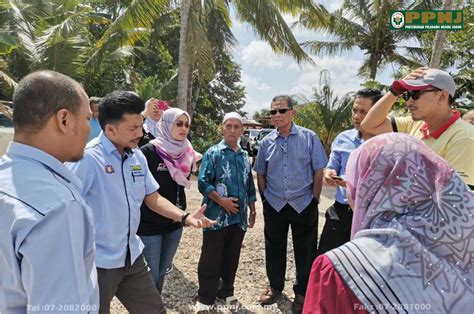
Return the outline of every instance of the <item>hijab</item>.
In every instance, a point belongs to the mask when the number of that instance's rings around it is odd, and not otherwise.
[[[172,108],[165,111],[156,126],[156,138],[149,142],[155,146],[156,151],[164,161],[174,181],[180,185],[189,188],[191,183],[188,179],[194,163],[198,161],[202,158],[202,155],[196,152],[187,138],[182,141],[174,140],[171,134],[172,127],[182,115],[186,115],[190,124],[190,117],[188,113],[178,108]]]
[[[352,240],[344,245],[327,253],[334,266],[344,280],[369,311],[411,313],[421,312],[448,313],[471,313],[474,303],[474,195],[458,174],[439,156],[420,140],[405,134],[389,133],[372,138],[363,144],[350,155],[346,171],[348,197],[353,203],[354,215],[351,233]]]

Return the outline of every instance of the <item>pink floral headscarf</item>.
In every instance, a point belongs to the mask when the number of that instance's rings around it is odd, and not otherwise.
[[[348,198],[353,202],[354,214],[350,242],[327,253],[337,271],[363,304],[372,310],[406,313],[422,312],[439,313],[457,313],[472,312],[474,303],[474,194],[447,162],[419,140],[406,134],[390,133],[373,137],[350,154],[346,170]]]
[[[194,163],[198,161],[202,158],[202,155],[194,150],[189,140],[185,138],[183,141],[179,141],[172,138],[171,131],[174,124],[182,115],[186,115],[190,124],[190,117],[188,113],[178,108],[172,108],[165,111],[157,124],[157,134],[156,138],[149,142],[155,146],[156,152],[162,157],[174,181],[183,186],[190,189],[190,182],[188,179]]]

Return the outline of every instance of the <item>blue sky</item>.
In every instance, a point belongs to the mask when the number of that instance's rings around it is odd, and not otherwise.
[[[276,55],[269,46],[255,34],[250,26],[237,20],[233,16],[233,25],[232,30],[238,42],[235,48],[234,55],[234,61],[242,66],[242,84],[246,89],[246,104],[243,108],[250,118],[254,112],[269,107],[271,98],[276,95],[283,94],[310,96],[313,88],[318,86],[320,70],[327,69],[331,74],[331,84],[337,94],[341,96],[348,92],[359,90],[364,80],[357,76],[357,72],[363,61],[364,57],[363,52],[357,48],[348,53],[322,57],[312,55],[315,65],[306,63],[299,66],[296,61],[286,55]],[[297,28],[293,31],[298,42],[314,39],[331,39],[313,31]],[[389,84],[392,80],[393,69],[389,65],[384,71],[380,71],[376,79],[382,83]],[[323,1],[318,1],[325,5],[330,11],[339,7],[341,1]],[[284,17],[289,25],[296,19],[289,15]]]

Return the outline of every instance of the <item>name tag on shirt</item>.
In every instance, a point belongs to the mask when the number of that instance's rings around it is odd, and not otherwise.
[[[144,177],[144,173],[142,168],[141,165],[132,165],[130,166],[132,174],[132,175],[134,182],[135,182],[137,178],[142,177],[140,178]]]

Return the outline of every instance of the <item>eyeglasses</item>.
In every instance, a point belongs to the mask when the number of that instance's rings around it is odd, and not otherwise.
[[[180,128],[184,126],[185,128],[189,128],[190,127],[190,123],[189,122],[185,122],[180,120],[174,122],[163,120],[165,122],[176,124],[177,127]]]
[[[290,110],[293,110],[289,108],[283,108],[281,109],[276,109],[270,110],[270,114],[272,115],[276,115],[277,112],[281,114],[284,114]]]
[[[423,93],[432,92],[436,92],[441,90],[439,89],[432,89],[428,90],[421,90],[411,91],[407,91],[402,94],[402,98],[406,101],[408,101],[410,97],[414,100],[418,100]]]
[[[189,122],[177,121],[173,123],[176,124],[177,127],[180,128],[184,126],[184,127],[188,129],[190,126]]]

